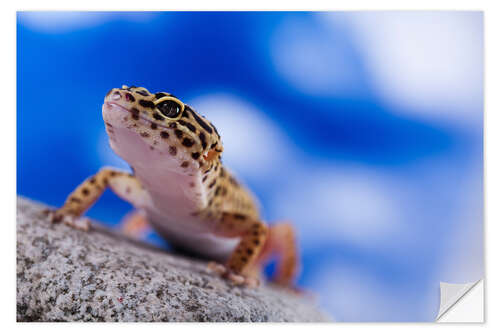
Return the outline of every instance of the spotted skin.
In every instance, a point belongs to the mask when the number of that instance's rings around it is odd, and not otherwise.
[[[146,88],[125,86],[112,89],[106,94],[103,106],[103,119],[112,149],[132,166],[133,174],[110,168],[104,168],[87,179],[70,194],[62,207],[51,214],[54,222],[62,221],[80,229],[82,216],[108,187],[119,196],[133,205],[139,213],[133,215],[133,220],[125,226],[128,233],[145,229],[146,222],[161,235],[175,246],[181,247],[224,263],[218,270],[224,277],[229,277],[233,282],[244,283],[259,275],[260,268],[271,254],[278,254],[282,259],[274,280],[283,285],[291,285],[298,269],[296,242],[293,230],[289,224],[281,224],[269,227],[262,220],[254,197],[221,162],[223,147],[219,133],[213,124],[175,96],[165,92],[151,93]]]

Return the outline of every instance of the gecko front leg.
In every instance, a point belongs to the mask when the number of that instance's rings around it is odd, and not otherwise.
[[[258,280],[252,276],[253,267],[266,242],[268,235],[268,227],[262,222],[249,217],[243,214],[223,212],[215,227],[215,234],[226,237],[241,237],[241,239],[225,266],[215,263],[210,263],[209,267],[225,277],[227,277],[236,284],[246,284],[252,286],[258,285]]]
[[[75,189],[68,197],[64,205],[59,209],[48,213],[52,222],[63,222],[77,229],[88,230],[90,226],[90,220],[81,217],[94,203],[102,194],[107,187],[110,187],[118,196],[131,203],[136,207],[145,207],[150,201],[149,196],[135,176],[127,172],[107,167],[101,169],[98,173],[88,178]]]

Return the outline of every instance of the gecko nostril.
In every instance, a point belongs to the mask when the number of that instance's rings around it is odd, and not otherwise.
[[[120,98],[121,100],[121,95],[119,91],[114,92],[111,96],[111,99],[115,101],[119,100]]]

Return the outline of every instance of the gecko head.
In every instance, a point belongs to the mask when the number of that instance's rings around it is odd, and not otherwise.
[[[132,136],[142,142],[152,151],[169,156],[175,156],[182,161],[183,165],[187,164],[202,167],[209,161],[219,157],[223,149],[220,137],[215,126],[189,106],[173,95],[165,92],[150,93],[146,88],[125,85],[120,88],[111,89],[105,96],[102,112],[112,148],[123,152],[128,149],[116,149],[130,141],[121,138],[125,135]],[[137,145],[133,149],[138,150]]]

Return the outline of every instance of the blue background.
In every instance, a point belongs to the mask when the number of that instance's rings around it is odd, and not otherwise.
[[[298,228],[303,268],[298,284],[316,293],[321,306],[339,321],[432,321],[439,306],[439,281],[462,283],[483,277],[482,209],[483,205],[482,96],[482,13],[473,13],[299,13],[196,13],[122,13],[18,12],[17,57],[17,193],[58,207],[77,184],[104,165],[127,167],[109,148],[101,116],[104,94],[111,88],[127,84],[173,93],[213,121],[220,131],[226,148],[224,160],[258,196],[266,221],[291,220]],[[108,191],[88,215],[115,227],[131,207]],[[160,238],[150,234],[149,240],[163,246]],[[390,22],[398,29],[380,30]],[[440,45],[440,36],[451,44]],[[444,29],[452,35],[439,35]]]

